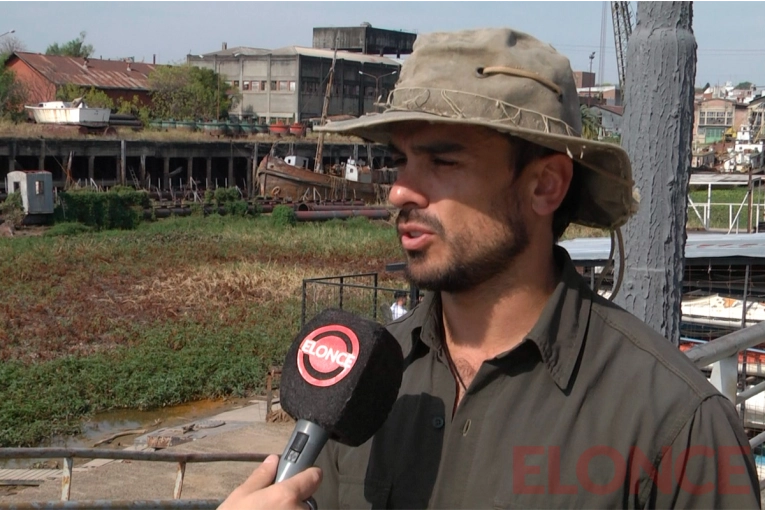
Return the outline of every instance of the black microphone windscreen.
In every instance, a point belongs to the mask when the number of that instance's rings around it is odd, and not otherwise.
[[[282,372],[280,387],[280,402],[283,409],[293,418],[311,421],[328,431],[330,438],[350,446],[357,446],[367,441],[382,426],[397,398],[403,374],[403,355],[399,344],[383,326],[342,310],[325,310],[305,325],[295,339],[286,357]]]

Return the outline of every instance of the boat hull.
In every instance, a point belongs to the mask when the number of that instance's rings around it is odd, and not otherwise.
[[[67,107],[25,106],[26,109],[32,112],[35,122],[42,124],[77,125],[99,127],[108,126],[111,110],[107,108],[87,108]]]
[[[386,204],[390,185],[382,184],[357,182],[326,174],[317,173],[310,170],[290,165],[280,158],[272,156],[268,156],[261,161],[258,168],[257,177],[259,195],[296,201],[318,201],[361,200],[368,204]]]

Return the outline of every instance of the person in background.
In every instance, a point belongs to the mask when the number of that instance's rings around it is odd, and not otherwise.
[[[407,293],[404,291],[395,291],[394,296],[395,301],[390,307],[392,320],[396,320],[401,317],[407,313],[407,309],[405,307],[407,299]]]

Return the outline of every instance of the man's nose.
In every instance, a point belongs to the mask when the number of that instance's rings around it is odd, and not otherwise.
[[[391,204],[400,209],[409,208],[425,208],[428,204],[428,199],[425,193],[423,185],[412,170],[407,169],[399,172],[396,180],[389,190],[389,200]]]

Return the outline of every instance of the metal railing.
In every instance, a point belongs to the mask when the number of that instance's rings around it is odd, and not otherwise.
[[[761,382],[750,388],[744,387],[739,393],[738,388],[739,377],[743,373],[745,381],[747,372],[746,359],[746,350],[755,346],[765,343],[765,321],[756,325],[739,330],[688,350],[686,354],[699,369],[711,369],[710,381],[715,387],[719,391],[735,405],[741,405],[745,414],[745,402],[755,396],[765,391],[765,382]],[[753,449],[765,443],[765,432],[761,432],[749,440],[750,446]],[[760,479],[760,490],[765,489],[765,479]],[[739,360],[739,354],[743,351],[744,355],[741,364]],[[746,423],[745,416],[742,416],[743,423]]]
[[[112,450],[91,448],[0,448],[0,459],[63,459],[61,493],[61,501],[5,503],[0,502],[0,509],[14,510],[63,508],[70,509],[102,508],[115,509],[127,508],[134,509],[170,509],[174,508],[195,509],[215,509],[222,503],[222,499],[181,500],[186,464],[193,463],[230,461],[239,462],[262,462],[269,455],[258,453],[192,453],[156,451]],[[163,500],[84,500],[70,501],[70,497],[73,475],[73,458],[174,462],[178,464],[175,484],[173,492],[173,499]]]
[[[746,232],[748,219],[748,207],[746,203],[710,203],[706,202],[698,203],[693,202],[689,196],[688,213],[689,218],[696,218],[701,224],[704,229],[708,230],[714,228],[724,228],[721,224],[713,225],[712,210],[723,211],[727,208],[728,218],[727,233],[738,233],[742,230]],[[752,204],[752,232],[759,233],[759,223],[762,219],[761,213],[764,211],[760,208],[762,204],[756,202]]]
[[[304,279],[302,285],[301,327],[309,320],[320,311],[329,308],[337,308],[350,311],[363,317],[378,321],[383,321],[382,306],[389,307],[393,300],[394,292],[401,289],[388,288],[378,286],[378,273],[358,273],[316,278]]]

